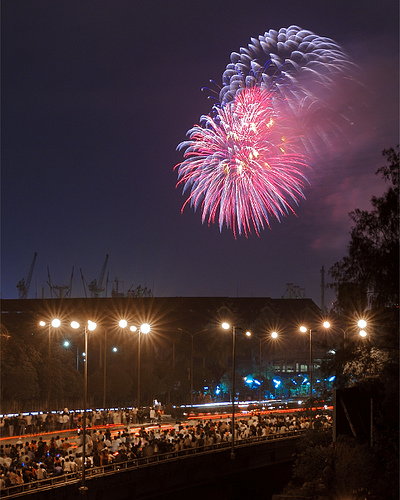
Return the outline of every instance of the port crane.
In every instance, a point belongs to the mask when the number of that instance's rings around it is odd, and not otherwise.
[[[31,282],[33,272],[37,256],[37,252],[34,252],[33,260],[32,261],[28,275],[26,280],[23,278],[18,282],[17,287],[20,299],[27,299]]]
[[[95,279],[90,282],[88,286],[88,288],[90,292],[92,297],[98,297],[103,293],[105,289],[103,286],[103,282],[106,269],[109,257],[108,253],[107,255],[106,253],[105,261],[102,268],[98,281]],[[85,296],[86,294],[86,290],[84,286]]]

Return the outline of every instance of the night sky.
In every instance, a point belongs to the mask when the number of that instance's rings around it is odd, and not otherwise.
[[[381,152],[398,144],[398,17],[397,0],[260,1],[92,0],[2,0],[2,127],[1,298],[18,298],[17,281],[27,277],[34,252],[38,254],[28,298],[41,297],[43,287],[48,298],[47,265],[54,285],[67,284],[74,266],[72,297],[84,296],[79,268],[88,282],[98,277],[108,253],[108,295],[117,276],[120,292],[141,285],[152,289],[155,296],[261,296],[282,297],[289,282],[301,287],[320,306],[320,270],[323,264],[327,270],[345,255],[351,222],[347,213],[356,208],[369,209],[371,196],[381,194],[386,187],[374,171],[386,163]],[[345,144],[331,157],[322,158],[309,174],[310,184],[296,213],[256,235],[235,239],[231,230],[201,224],[201,214],[188,207],[180,213],[185,198],[176,186],[177,175],[173,167],[183,159],[176,147],[201,115],[209,113],[212,103],[200,89],[212,79],[219,83],[231,52],[249,44],[250,37],[293,24],[336,40],[358,65],[363,98],[354,100],[356,131],[350,145]],[[327,291],[327,303],[333,294]]]

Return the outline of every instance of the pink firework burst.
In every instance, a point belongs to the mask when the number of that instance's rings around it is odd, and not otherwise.
[[[290,136],[290,128],[282,106],[277,106],[272,92],[258,87],[254,87],[240,91],[232,101],[219,108],[214,108],[215,116],[206,115],[201,117],[201,125],[196,125],[188,132],[189,140],[182,142],[177,149],[185,149],[183,162],[177,165],[178,173],[178,185],[183,185],[183,193],[189,192],[189,196],[183,206],[182,211],[188,203],[196,210],[201,206],[202,222],[214,223],[218,217],[220,232],[224,225],[232,229],[235,237],[243,234],[247,237],[253,228],[258,236],[261,229],[270,224],[269,218],[272,214],[278,221],[289,212],[294,212],[293,205],[297,205],[300,198],[304,198],[303,189],[307,180],[304,173],[309,161],[303,154],[299,141]]]

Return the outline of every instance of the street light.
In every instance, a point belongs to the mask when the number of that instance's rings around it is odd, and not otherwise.
[[[310,356],[309,363],[309,368],[310,388],[310,405],[311,403],[312,398],[313,378],[313,366],[312,345],[312,330],[304,326],[300,326],[300,331],[303,333],[307,333],[305,332],[309,331],[309,358]],[[330,323],[326,320],[323,324],[323,325],[326,329],[330,328]]]
[[[48,373],[47,382],[48,386],[47,397],[47,409],[50,413],[50,406],[51,384],[50,382],[51,378],[50,368],[51,350],[51,328],[56,328],[60,327],[61,321],[57,318],[53,318],[48,324],[42,320],[38,322],[41,327],[48,325],[48,356],[47,369]]]
[[[193,375],[194,371],[193,367],[194,361],[194,338],[197,334],[202,333],[206,331],[208,331],[208,329],[206,328],[197,332],[193,333],[190,332],[180,328],[178,328],[178,331],[189,334],[191,337],[191,354],[190,375],[190,380],[191,384],[190,391],[190,403],[192,408],[193,406],[193,398],[194,394],[193,381]]]
[[[147,323],[143,323],[139,328],[139,329],[135,326],[130,326],[130,331],[134,332],[138,331],[138,370],[137,393],[137,404],[138,410],[140,407],[140,377],[141,371],[140,367],[141,359],[141,334],[148,334],[151,329],[150,325]],[[121,328],[125,328],[128,326],[128,322],[124,319],[119,321],[119,325]]]
[[[103,356],[103,407],[105,410],[106,406],[106,389],[107,385],[106,383],[107,373],[107,349],[106,334],[106,330],[105,333],[104,337]],[[118,347],[113,347],[112,350],[114,353],[118,351]]]
[[[367,324],[367,321],[364,319],[360,319],[358,322],[358,326],[362,329],[366,328]]]
[[[98,325],[96,323],[89,320],[84,327],[84,350],[85,354],[84,373],[84,395],[83,422],[82,429],[83,433],[82,456],[82,475],[81,486],[79,489],[82,494],[86,493],[87,489],[85,481],[86,477],[86,424],[87,402],[88,363],[88,348],[87,331],[94,331]],[[70,326],[74,329],[80,329],[80,324],[76,321],[72,321]]]
[[[356,324],[352,323],[351,325],[346,328],[342,328],[336,325],[333,325],[333,329],[339,329],[343,334],[343,345],[345,346],[348,335],[348,331],[350,330],[354,332],[356,328]],[[365,329],[367,325],[367,321],[362,318],[357,321],[357,326],[360,328],[359,333],[360,336],[365,337],[367,334],[365,330],[363,329]],[[330,328],[331,327],[330,323],[326,321],[323,325],[327,324],[326,328]]]
[[[358,324],[359,329],[360,327],[359,335],[364,338],[367,336],[367,331],[366,333],[365,329],[367,325],[367,321],[364,319],[360,319],[357,324]]]
[[[231,396],[232,402],[232,430],[231,453],[231,459],[235,459],[234,445],[235,447],[235,368],[236,346],[235,342],[236,336],[236,327],[234,326],[231,327],[228,323],[224,322],[221,327],[226,330],[232,328],[232,398]],[[247,336],[251,335],[250,331],[245,333]]]
[[[259,400],[261,403],[261,382],[262,362],[262,338],[259,338],[259,379],[260,383],[259,390]],[[276,331],[272,331],[270,335],[272,339],[274,339],[278,338],[278,334]],[[246,336],[251,337],[252,333],[248,331],[247,333],[246,331]]]
[[[79,371],[79,349],[77,345],[76,348],[76,370]],[[64,347],[69,349],[71,347],[71,343],[69,340],[65,340],[63,343],[63,345]]]

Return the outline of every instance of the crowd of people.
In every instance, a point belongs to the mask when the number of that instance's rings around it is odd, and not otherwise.
[[[5,415],[0,418],[0,437],[9,437],[28,434],[35,434],[80,428],[82,424],[83,415],[82,411],[69,411],[67,407],[63,410],[58,412],[37,412],[21,414]],[[93,410],[87,411],[87,419],[86,423],[88,427],[95,426],[118,424],[128,425],[131,424],[140,424],[144,423],[145,419],[152,421],[160,420],[160,413],[157,408],[139,409],[135,408],[123,409],[119,409]]]
[[[174,453],[195,448],[208,449],[220,443],[232,441],[232,423],[230,419],[208,420],[178,423],[167,428],[159,423],[148,427],[130,427],[130,423],[121,430],[110,430],[88,429],[86,433],[85,454],[87,458],[86,467],[99,467],[164,453]],[[45,442],[41,437],[24,442],[20,437],[14,445],[0,445],[0,489],[6,488],[65,474],[76,472],[82,469],[83,433],[80,432],[77,436],[63,438],[58,435]],[[254,437],[266,437],[272,434],[279,435],[311,428],[328,428],[332,425],[329,416],[317,415],[311,419],[298,414],[279,416],[272,414],[254,414],[247,417],[235,419],[235,440],[239,441]]]

